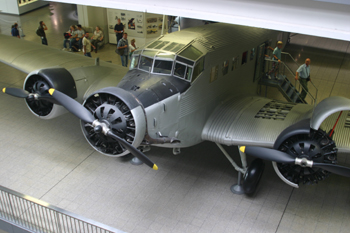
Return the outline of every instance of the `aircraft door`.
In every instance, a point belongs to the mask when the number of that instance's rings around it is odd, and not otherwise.
[[[264,70],[265,52],[266,45],[267,44],[263,43],[262,44],[258,46],[257,56],[256,61],[255,69],[255,73],[253,82],[260,79],[264,74]]]

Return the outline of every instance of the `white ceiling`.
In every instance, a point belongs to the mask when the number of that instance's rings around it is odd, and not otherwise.
[[[178,0],[174,1],[164,0],[130,0],[126,1],[114,0],[54,0],[57,2],[71,3],[109,8],[121,9],[170,15],[201,19],[243,25],[258,27],[325,37],[343,40],[350,40],[350,0],[256,0],[188,0]]]

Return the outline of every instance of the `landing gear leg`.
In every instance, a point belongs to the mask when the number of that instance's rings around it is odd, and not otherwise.
[[[243,189],[243,187],[241,183],[242,175],[242,173],[240,172],[238,172],[238,179],[237,184],[232,185],[230,189],[232,193],[233,192],[235,194],[236,194],[240,195],[245,193]]]
[[[238,181],[236,185],[231,186],[231,191],[236,194],[238,194],[240,195],[245,193],[241,184],[242,175],[245,174],[247,165],[246,158],[246,157],[244,153],[240,151],[240,155],[242,163],[242,168],[237,165],[229,155],[225,149],[220,144],[216,143],[216,144],[226,157],[231,163],[234,168],[238,171]]]
[[[133,157],[130,161],[131,164],[134,165],[141,165],[144,163],[136,157]]]
[[[136,157],[133,157],[130,161],[131,164],[134,165],[141,165],[144,163]],[[150,151],[151,147],[150,149],[150,146],[143,146],[139,147],[139,150],[144,153]]]

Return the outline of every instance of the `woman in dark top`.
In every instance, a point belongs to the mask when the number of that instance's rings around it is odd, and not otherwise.
[[[46,37],[45,30],[47,30],[48,29],[43,21],[40,21],[39,24],[39,26],[36,32],[39,37],[40,35],[42,42],[42,44],[47,45],[48,45],[48,43]]]

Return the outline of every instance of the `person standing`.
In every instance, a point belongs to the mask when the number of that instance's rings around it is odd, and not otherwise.
[[[301,93],[300,98],[304,101],[306,96],[308,92],[308,88],[307,83],[309,81],[311,81],[310,74],[310,65],[311,61],[308,57],[305,61],[305,63],[298,68],[296,72],[295,80],[299,80],[300,84],[302,85],[303,89]]]
[[[91,45],[94,49],[95,47],[95,46],[91,44],[90,40],[88,39],[89,35],[89,33],[86,33],[84,36],[82,43],[83,45],[83,50],[84,56],[91,57]]]
[[[121,59],[122,65],[123,66],[127,67],[128,65],[129,48],[128,43],[127,37],[127,33],[124,33],[123,36],[123,38],[119,40],[117,47],[118,50],[123,49],[124,49],[123,54],[124,55],[120,55]]]
[[[97,47],[98,43],[102,41],[104,37],[102,32],[99,26],[96,26],[96,28],[92,37],[91,38],[91,42],[93,46],[94,44],[95,52],[96,54],[97,52]]]
[[[14,37],[16,37],[20,38],[19,32],[18,29],[18,25],[16,22],[12,27],[11,31],[11,35]]]
[[[48,29],[44,22],[42,21],[40,21],[39,24],[39,26],[36,32],[37,35],[41,37],[42,43],[44,45],[48,45],[48,44],[45,31],[46,30]]]
[[[117,43],[118,45],[119,40],[122,39],[124,30],[124,26],[121,22],[120,18],[119,17],[117,21],[119,22],[115,25],[114,30],[115,34],[116,32]]]
[[[268,73],[269,79],[270,77],[271,79],[270,74],[274,72],[274,77],[278,80],[277,75],[279,67],[279,63],[281,63],[281,50],[283,46],[283,42],[278,40],[277,45],[273,51],[273,56],[272,60],[273,60],[272,64],[272,68],[271,69]],[[271,49],[272,51],[272,48]]]
[[[137,48],[135,42],[137,40],[133,39],[132,39],[130,44],[129,47],[130,53],[129,55],[130,59],[133,53]]]

